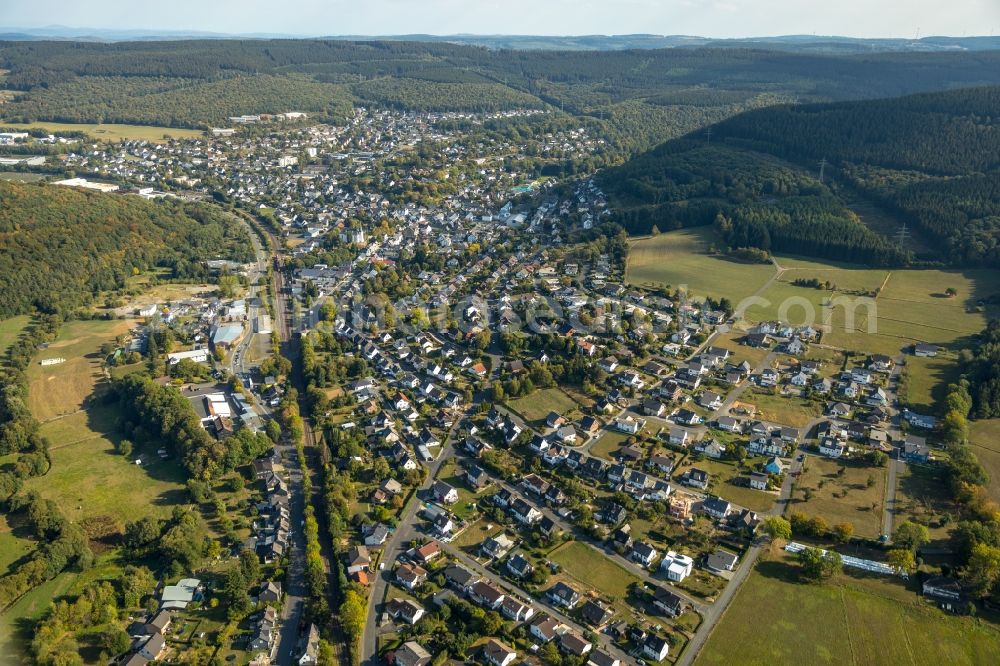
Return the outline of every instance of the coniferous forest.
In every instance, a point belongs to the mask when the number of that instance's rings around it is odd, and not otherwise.
[[[632,232],[716,223],[729,244],[885,266],[940,262],[955,265],[1000,266],[1000,114],[1000,87],[983,87],[881,100],[793,106],[785,105],[743,113],[711,127],[711,131],[668,142],[601,176],[601,182],[620,208],[621,222]],[[937,250],[929,256],[916,256],[863,224],[848,204],[859,196],[925,237]]]

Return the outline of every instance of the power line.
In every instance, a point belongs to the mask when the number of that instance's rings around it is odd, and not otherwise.
[[[905,248],[905,241],[909,238],[910,234],[908,230],[905,221],[900,228],[897,233],[897,242],[901,248]]]
[[[712,134],[712,128],[710,127],[708,128],[707,128],[705,132],[706,140],[707,143],[710,143]]]

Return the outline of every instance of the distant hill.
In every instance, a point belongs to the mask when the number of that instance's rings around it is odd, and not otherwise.
[[[880,38],[855,38],[836,36],[796,35],[723,39],[703,36],[638,34],[614,35],[540,35],[466,34],[436,35],[414,33],[398,35],[328,35],[321,39],[356,41],[393,41],[461,44],[496,49],[576,51],[581,50],[609,51],[614,50],[706,47],[719,48],[758,48],[800,52],[849,54],[892,51],[909,52],[973,51],[1000,49],[1000,37],[984,36],[961,37],[931,36],[918,39]],[[224,33],[188,30],[133,29],[119,30],[52,25],[36,28],[0,27],[0,39],[23,41],[43,40],[96,41],[110,42],[191,39],[230,39],[317,38],[317,35],[291,35],[275,33]]]
[[[93,193],[56,185],[0,183],[0,318],[39,311],[46,313],[66,313],[91,302],[99,293],[122,288],[134,271],[145,271],[156,266],[168,268],[178,277],[208,277],[200,261],[221,257],[250,262],[253,257],[252,247],[242,228],[233,224],[214,208],[165,200],[148,201],[135,196]]]
[[[205,39],[103,43],[59,41],[0,41],[0,85],[12,93],[0,110],[6,121],[113,122],[200,128],[225,124],[230,116],[293,110],[309,112],[312,119],[337,122],[350,113],[351,105],[370,105],[417,111],[499,111],[529,108],[550,110],[568,124],[583,124],[612,147],[600,157],[609,163],[745,111],[784,102],[818,102],[885,97],[952,88],[1000,84],[1000,52],[947,47],[941,52],[884,52],[878,43],[860,49],[860,42],[801,36],[759,41],[703,41],[699,38],[646,35],[564,37],[506,37],[483,48],[494,37],[456,36],[467,43],[449,43],[450,37],[411,35],[404,40],[356,41],[336,39]]]
[[[1000,266],[1000,87],[983,87],[881,100],[773,107],[744,113],[714,125],[708,131],[666,143],[600,176],[601,184],[609,194],[621,220],[631,232],[718,223],[731,244],[881,264],[906,263],[913,258],[891,238],[871,232],[844,204],[858,195],[872,202],[891,218],[928,238],[937,250],[921,259],[964,265]],[[825,183],[819,183],[819,163],[824,160]]]

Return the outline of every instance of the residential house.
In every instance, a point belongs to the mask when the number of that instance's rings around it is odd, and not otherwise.
[[[395,620],[401,620],[410,625],[416,624],[426,613],[425,609],[413,600],[396,598],[389,601],[386,606],[386,612]]]
[[[457,502],[459,498],[457,489],[442,481],[436,481],[432,487],[432,495],[436,500],[445,504],[453,504]]]
[[[599,632],[611,620],[614,615],[614,609],[598,600],[592,599],[586,602],[580,609],[580,616],[585,622]]]
[[[505,592],[491,583],[486,581],[479,581],[472,586],[469,592],[469,596],[471,600],[481,606],[490,610],[498,610],[503,602],[506,596]]]
[[[650,634],[645,640],[642,645],[642,653],[644,657],[655,662],[661,662],[667,657],[669,650],[669,644],[666,639],[654,634]]]
[[[421,566],[409,563],[403,563],[397,569],[395,575],[397,583],[408,590],[412,591],[421,586],[427,579],[428,575],[428,571]]]
[[[693,560],[690,556],[679,554],[674,551],[668,551],[660,563],[660,569],[665,572],[668,579],[675,582],[681,582],[692,573],[694,564]]]
[[[550,602],[556,605],[570,610],[580,602],[580,594],[566,583],[560,581],[546,591],[546,596]]]
[[[491,666],[509,666],[517,657],[517,652],[500,641],[491,638],[485,645],[482,650],[483,659]]]
[[[427,666],[431,660],[431,655],[417,641],[407,641],[401,647],[396,649],[393,654],[393,663],[397,666]]]
[[[732,571],[738,561],[738,556],[733,553],[718,549],[706,558],[706,568],[712,572]]]
[[[657,550],[651,545],[645,542],[639,541],[634,544],[631,551],[630,556],[632,560],[646,567],[650,566],[656,558],[658,554]]]
[[[653,598],[653,605],[659,610],[670,617],[677,617],[684,611],[684,603],[683,599],[673,592],[664,587],[657,586],[654,591]]]
[[[708,472],[697,468],[691,468],[686,472],[682,478],[682,482],[686,485],[704,490],[708,488],[710,478]]]
[[[569,630],[560,637],[560,649],[564,652],[575,657],[581,657],[591,651],[593,646],[592,643],[575,631]]]
[[[764,473],[756,472],[751,472],[749,479],[749,484],[751,488],[758,490],[767,490],[768,485],[769,475]]]

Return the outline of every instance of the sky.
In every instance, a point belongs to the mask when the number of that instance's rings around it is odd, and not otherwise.
[[[422,33],[442,35],[459,33],[557,35],[649,33],[667,35],[683,34],[723,38],[807,34],[877,37],[955,36],[1000,34],[1000,0],[166,0],[0,0],[0,27],[35,28],[56,25],[78,28],[205,31],[232,34],[264,33],[309,36],[332,35],[388,35]]]

